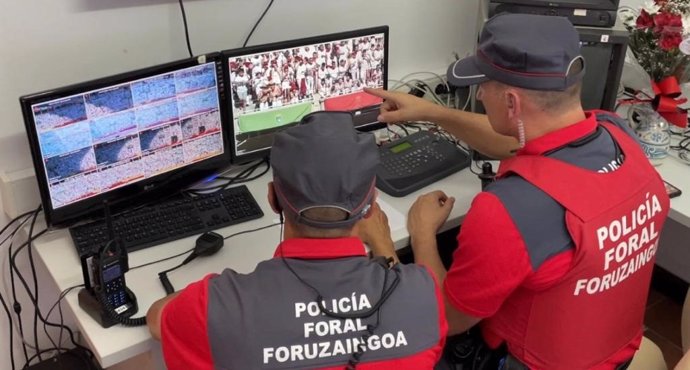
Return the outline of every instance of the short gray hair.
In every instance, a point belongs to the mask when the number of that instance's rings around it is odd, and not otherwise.
[[[514,87],[522,92],[531,101],[536,105],[540,107],[543,111],[557,113],[581,103],[582,79],[563,91],[552,91],[536,90]],[[580,59],[580,63],[574,63],[568,72],[568,76],[575,75],[581,72],[584,67],[584,63]]]
[[[294,223],[295,228],[301,236],[316,238],[331,238],[346,237],[351,235],[353,226],[345,228],[317,228],[298,222]],[[315,221],[332,222],[345,220],[349,216],[347,212],[341,209],[332,207],[313,207],[302,212],[302,216]]]
[[[581,104],[582,79],[563,91],[545,91],[522,89],[526,95],[546,112],[558,112],[571,107],[576,104]],[[579,74],[584,67],[584,62],[582,58],[580,58],[578,63],[574,63],[568,71],[568,76]]]

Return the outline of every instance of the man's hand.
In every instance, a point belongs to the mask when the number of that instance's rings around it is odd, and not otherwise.
[[[438,230],[443,224],[448,217],[453,207],[455,199],[453,197],[449,197],[441,191],[435,191],[419,197],[412,206],[408,214],[407,226],[412,242],[413,249],[429,245],[428,241],[433,240],[435,246],[435,237]]]
[[[354,231],[361,240],[369,246],[374,256],[378,256],[393,257],[396,262],[398,261],[392,240],[389,226],[387,216],[380,207],[378,203],[374,203],[369,214],[359,221],[356,225]]]
[[[405,93],[388,91],[381,89],[377,89],[365,88],[364,91],[370,94],[384,99],[378,118],[379,122],[394,123],[409,121],[429,121],[432,111],[441,107],[427,100]]]

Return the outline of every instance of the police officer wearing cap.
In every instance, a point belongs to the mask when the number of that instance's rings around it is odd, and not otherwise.
[[[486,107],[487,116],[447,109],[404,95],[375,90],[368,91],[385,99],[380,119],[389,122],[412,120],[431,120],[486,154],[502,159],[497,180],[475,197],[462,225],[450,269],[446,271],[438,255],[435,234],[450,213],[454,199],[438,191],[421,196],[409,211],[408,226],[416,262],[429,266],[443,282],[450,334],[462,333],[480,322],[481,338],[490,349],[507,348],[507,356],[499,355],[497,367],[528,369],[625,369],[641,342],[644,311],[659,236],[670,205],[661,179],[642,152],[625,121],[609,112],[585,112],[580,103],[581,83],[585,69],[577,32],[566,18],[505,13],[491,18],[482,29],[476,54],[450,65],[447,81],[456,86],[478,85],[477,97]]]
[[[235,369],[431,369],[440,358],[447,331],[442,295],[432,273],[419,265],[402,265],[393,263],[394,252],[386,217],[375,202],[375,174],[379,159],[373,135],[356,133],[350,113],[317,112],[303,118],[302,123],[275,135],[271,156],[274,180],[269,186],[268,201],[284,223],[282,239],[272,259],[259,263],[252,273],[242,274],[229,269],[191,284],[183,290],[153,304],[147,316],[152,336],[161,341],[165,362],[169,370]],[[368,258],[363,241],[369,244],[375,258]],[[233,248],[252,248],[252,245],[234,245]]]

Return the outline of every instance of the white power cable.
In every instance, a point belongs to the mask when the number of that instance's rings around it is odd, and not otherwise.
[[[421,74],[431,75],[435,77],[439,80],[440,84],[444,85],[446,87],[447,91],[451,91],[447,82],[442,76],[437,73],[432,72],[428,71],[420,71],[418,72],[413,72],[406,75],[400,78],[399,80],[405,81],[407,79],[413,76]]]
[[[432,97],[434,102],[440,105],[449,106],[450,102],[450,97],[448,97],[448,102],[444,103],[438,95],[433,91],[430,88],[427,84],[420,80],[405,81],[401,80],[389,79],[388,81],[397,83],[388,90],[397,90],[404,85],[413,90],[420,90],[425,92],[429,92]],[[427,89],[423,89],[413,83],[414,81],[421,82]]]
[[[396,82],[394,81],[402,82],[407,81],[410,77],[420,75],[429,75],[433,76],[438,80],[441,85],[445,86],[447,93],[448,91],[447,100],[445,106],[450,108],[450,87],[445,79],[439,74],[434,72],[426,71],[419,71],[417,72],[413,72],[406,75],[402,77],[397,80],[388,80]],[[420,81],[425,84],[429,87],[429,92],[433,95],[440,101],[443,101],[435,93],[434,89],[425,82]],[[395,90],[401,86],[397,85],[390,89]],[[441,103],[440,105],[445,105]]]

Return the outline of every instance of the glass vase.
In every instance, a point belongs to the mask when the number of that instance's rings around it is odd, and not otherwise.
[[[636,104],[631,107],[630,122],[638,136],[643,150],[650,161],[653,165],[658,166],[662,164],[664,159],[668,156],[670,144],[669,123],[662,117],[648,104]]]

